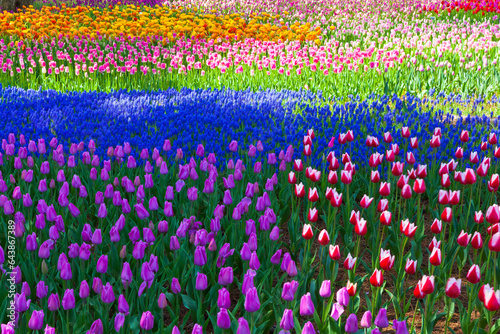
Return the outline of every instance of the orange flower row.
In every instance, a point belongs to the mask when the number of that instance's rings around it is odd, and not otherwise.
[[[206,39],[231,38],[243,39],[252,38],[263,41],[294,40],[317,40],[321,33],[321,28],[311,29],[310,23],[302,24],[296,23],[290,26],[273,24],[280,17],[267,14],[255,15],[250,16],[249,20],[244,19],[238,14],[219,16],[211,14],[197,14],[179,9],[156,6],[140,8],[134,5],[118,6],[103,9],[87,7],[68,8],[63,5],[62,7],[47,6],[37,10],[30,6],[24,12],[10,13],[6,12],[0,13],[0,35],[16,36],[20,39],[26,39],[58,36],[63,35],[70,38],[76,36],[80,37],[89,35],[94,37],[98,34],[114,37],[120,35],[137,37],[152,36],[163,36],[171,40],[185,37]]]

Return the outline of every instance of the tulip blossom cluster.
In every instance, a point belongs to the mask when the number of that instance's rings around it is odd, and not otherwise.
[[[440,301],[461,306],[460,325],[467,331],[481,327],[493,333],[500,300],[498,267],[500,208],[495,197],[500,185],[496,163],[500,156],[496,131],[478,126],[474,132],[444,124],[421,132],[419,124],[404,124],[396,129],[387,127],[366,133],[366,128],[303,128],[295,134],[300,140],[288,142],[279,152],[263,134],[260,140],[235,135],[224,143],[213,136],[191,147],[178,140],[164,139],[149,148],[139,141],[108,145],[113,138],[79,139],[41,138],[29,133],[7,133],[3,139],[0,155],[0,214],[11,223],[17,258],[8,258],[8,244],[0,244],[1,281],[15,284],[15,319],[2,325],[4,330],[36,330],[72,332],[68,325],[84,319],[84,333],[125,332],[132,330],[179,333],[187,324],[176,317],[184,309],[193,333],[211,332],[216,328],[249,334],[279,326],[282,331],[354,333],[361,328],[377,333],[391,326],[399,334],[413,332],[418,311],[420,327],[430,332],[438,320],[449,322],[437,311]],[[410,305],[414,305],[411,324],[404,319]],[[207,112],[198,114],[209,127],[213,125]],[[183,108],[183,100],[177,96],[175,109]],[[325,149],[324,159],[312,159]],[[444,160],[446,150],[453,152],[453,157]],[[387,318],[387,309],[396,314],[394,319]],[[216,105],[209,109],[220,119]],[[395,278],[390,287],[385,283],[390,276]],[[202,136],[205,130],[200,124],[197,135]],[[409,276],[418,280],[414,286],[408,281]],[[273,112],[271,121],[276,122],[279,113]],[[478,318],[471,318],[476,310],[483,314]],[[29,115],[31,122],[39,117],[35,113]],[[407,289],[414,291],[407,303]],[[462,305],[458,297],[465,297],[468,303]],[[189,93],[189,105],[197,100]],[[161,116],[150,123],[162,124]],[[5,234],[10,225],[0,226]],[[427,226],[432,234],[426,238]]]

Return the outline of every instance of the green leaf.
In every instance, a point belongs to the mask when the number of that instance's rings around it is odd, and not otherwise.
[[[190,310],[196,312],[197,310],[197,304],[191,297],[182,294],[181,296],[183,303],[184,306]]]

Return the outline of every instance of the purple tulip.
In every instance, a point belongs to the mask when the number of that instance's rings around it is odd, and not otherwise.
[[[88,284],[86,280],[84,280],[80,282],[79,296],[81,299],[85,299],[89,296],[90,292],[90,289]]]
[[[27,251],[35,251],[38,247],[38,246],[36,238],[36,234],[33,232],[32,234],[27,236],[26,241],[26,247]]]
[[[42,310],[39,311],[35,310],[32,314],[28,324],[28,327],[33,330],[40,330],[43,328],[44,320],[44,311]]]
[[[60,306],[60,302],[58,294],[57,293],[55,294],[51,294],[48,300],[48,308],[50,311],[54,311],[58,310]]]
[[[405,320],[399,321],[395,319],[393,322],[393,327],[396,331],[396,334],[408,334],[407,324]]]
[[[225,329],[229,329],[231,326],[231,322],[227,309],[223,308],[222,307],[220,311],[217,315],[217,326],[220,328]]]
[[[114,294],[112,285],[108,282],[107,282],[105,286],[102,288],[101,297],[102,301],[107,304],[112,303],[115,301],[115,294]]]
[[[154,325],[154,317],[150,311],[145,311],[147,312],[143,312],[143,313],[140,320],[140,328],[147,331],[152,329]]]
[[[100,294],[102,292],[103,284],[100,278],[96,277],[93,277],[93,283],[92,287],[93,291],[97,294]]]
[[[61,269],[60,276],[62,280],[71,280],[72,278],[72,274],[71,265],[67,262],[63,264]]]
[[[256,287],[251,287],[253,288],[249,288],[246,292],[244,306],[246,311],[249,312],[255,312],[259,310],[260,308],[260,302],[258,293]]]
[[[196,290],[201,291],[206,289],[208,284],[207,281],[207,277],[205,274],[201,273],[198,272],[196,278],[196,282],[195,286]]]
[[[372,314],[371,311],[367,310],[363,315],[361,320],[360,325],[363,328],[367,328],[371,327]]]
[[[195,251],[194,258],[194,264],[197,266],[204,266],[207,262],[207,258],[206,251],[205,247],[201,246],[197,246]]]
[[[171,286],[171,290],[173,294],[177,294],[181,292],[181,287],[179,282],[177,278],[173,277],[175,278],[172,278]]]
[[[349,298],[350,300],[349,294],[347,288],[343,287],[337,291],[336,298],[338,303],[343,306],[345,307],[346,306],[349,304]]]
[[[233,268],[231,267],[227,267],[225,268],[221,268],[218,279],[218,284],[225,286],[231,284],[233,281]]]
[[[101,319],[97,319],[97,320],[93,322],[90,329],[90,333],[93,334],[103,334],[104,328],[103,330],[103,325]]]
[[[114,320],[114,327],[116,332],[119,332],[123,326],[125,321],[125,315],[122,313],[117,313]]]
[[[75,308],[75,303],[74,290],[72,289],[67,289],[64,294],[62,301],[62,305],[64,310],[67,310]]]
[[[304,326],[302,330],[302,334],[316,334],[316,330],[315,330],[313,325],[309,320]]]
[[[270,262],[275,265],[276,265],[280,264],[281,260],[281,257],[282,251],[280,248],[279,250],[275,252],[273,256],[271,257]]]
[[[93,234],[91,242],[96,245],[97,243],[97,245],[102,243],[102,238],[101,229],[96,229]]]
[[[173,210],[173,206],[171,202],[165,201],[164,206],[164,213],[166,217],[170,217],[174,216]]]
[[[338,321],[338,320],[344,312],[344,307],[340,304],[337,301],[332,307],[331,313],[331,317],[336,321]]]
[[[36,292],[36,296],[40,299],[42,299],[46,297],[48,293],[48,287],[45,283],[44,281],[40,281],[37,283]]]
[[[294,295],[298,287],[298,282],[294,280],[290,282],[286,282],[283,284],[282,295],[282,299],[286,300],[287,301],[293,301],[294,299]]]
[[[251,334],[251,333],[248,322],[247,321],[245,318],[242,317],[238,319],[238,325],[237,334]]]
[[[389,324],[387,316],[387,312],[386,308],[381,308],[378,313],[375,319],[374,323],[377,327],[382,328],[388,327],[389,325]]]
[[[147,247],[147,243],[146,243],[142,241],[138,241],[134,246],[133,253],[132,253],[134,258],[137,260],[144,258],[145,248]]]
[[[161,310],[162,309],[168,306],[167,300],[165,294],[163,293],[161,293],[158,299],[158,306]]]
[[[346,321],[345,327],[345,331],[348,333],[354,333],[358,331],[358,321],[356,315],[353,313],[351,313],[348,317]]]
[[[85,261],[89,259],[91,252],[90,254],[90,250],[91,246],[90,245],[83,242],[81,246],[80,245],[79,258]]]
[[[226,288],[222,288],[218,290],[218,298],[217,303],[218,307],[222,309],[222,308],[229,309],[231,305],[230,295],[227,289]]]
[[[303,316],[310,316],[314,314],[314,305],[312,301],[310,293],[309,292],[302,296],[300,304],[300,315]]]
[[[128,315],[129,313],[129,306],[123,294],[121,294],[118,299],[118,306],[117,308],[120,313],[124,315]]]
[[[17,294],[17,292],[14,297],[15,309],[16,312],[24,312],[28,310],[30,305],[31,301],[29,298],[27,301],[26,296],[26,295],[23,291],[21,294]]]
[[[293,329],[294,327],[294,322],[293,311],[290,309],[285,309],[283,315],[283,316],[280,322],[280,327],[283,329],[288,331]]]
[[[97,262],[96,269],[97,272],[100,273],[106,273],[108,268],[108,256],[106,255],[101,255]]]
[[[136,211],[139,219],[145,219],[149,217],[149,213],[144,207],[142,204],[137,204],[133,206]]]
[[[331,295],[331,281],[329,280],[324,280],[321,285],[319,293],[321,297],[326,298],[330,297]]]
[[[279,238],[279,227],[277,226],[275,226],[272,230],[270,234],[270,236],[269,236],[272,241],[277,241]]]

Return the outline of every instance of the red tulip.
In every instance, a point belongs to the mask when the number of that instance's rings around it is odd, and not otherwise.
[[[402,189],[401,192],[402,197],[406,199],[408,199],[412,197],[412,193],[411,188],[409,184],[405,184]]]
[[[356,295],[357,289],[357,283],[353,284],[349,281],[348,280],[346,287],[348,291],[349,296],[352,297]]]
[[[407,174],[409,178],[409,179],[414,180],[418,177],[417,176],[415,169],[414,171],[414,168],[410,168],[412,169],[407,170]]]
[[[440,234],[442,230],[442,221],[436,218],[433,222],[431,226],[431,229],[432,233],[436,234]]]
[[[371,173],[371,177],[370,179],[372,183],[376,183],[380,182],[380,176],[379,172],[375,170],[376,171],[372,170]]]
[[[370,278],[370,284],[375,287],[379,287],[382,286],[383,282],[383,274],[381,270],[375,269],[375,270]]]
[[[365,194],[362,198],[360,202],[360,206],[365,209],[366,209],[370,206],[374,199],[369,197]]]
[[[478,153],[474,151],[475,152],[471,152],[469,159],[470,159],[471,163],[475,164],[479,162],[479,160]]]
[[[304,239],[308,240],[312,239],[314,235],[311,225],[307,224],[304,224],[303,228],[302,235]]]
[[[496,233],[492,235],[488,244],[489,251],[500,252],[500,232],[496,232]]]
[[[302,160],[298,159],[294,160],[294,170],[299,172],[303,170],[303,165]]]
[[[385,197],[390,195],[390,183],[384,182],[383,181],[380,185],[379,190],[380,195]]]
[[[487,228],[487,233],[491,236],[495,234],[500,231],[500,223],[497,223]]]
[[[391,270],[394,265],[395,260],[395,256],[393,255],[391,256],[390,250],[385,250],[381,249],[380,254],[380,260],[379,260],[381,268],[385,270]]]
[[[345,144],[347,142],[347,138],[346,134],[341,134],[343,133],[339,134],[339,138],[338,140],[341,145]]]
[[[402,127],[401,132],[402,137],[405,138],[409,138],[410,136],[410,132],[408,127]]]
[[[354,268],[356,261],[357,258],[352,258],[351,254],[349,253],[343,264],[343,265],[346,270],[352,270]]]
[[[352,181],[352,172],[350,171],[342,170],[341,175],[341,182],[344,184],[350,184]]]
[[[360,236],[364,236],[367,232],[367,221],[364,219],[362,218],[358,220],[355,225],[355,233]]]
[[[445,222],[451,222],[453,217],[452,213],[452,209],[449,207],[445,207],[442,212],[441,216],[441,220]]]
[[[469,134],[467,130],[462,130],[460,137],[460,140],[463,142],[468,142],[469,140]]]
[[[348,130],[346,134],[346,138],[348,142],[350,142],[354,141],[354,135],[352,130]]]
[[[337,184],[338,180],[337,172],[335,171],[330,171],[327,179],[329,183],[333,185]]]
[[[391,149],[397,157],[398,154],[399,156],[400,149],[397,143],[393,143],[395,144],[391,144]]]
[[[418,148],[418,138],[416,137],[412,137],[410,140],[410,146],[414,149]]]
[[[438,173],[441,177],[444,174],[448,174],[449,172],[448,164],[444,163],[441,163]]]
[[[471,242],[472,247],[475,249],[479,249],[483,247],[483,242],[482,237],[480,233],[476,231],[472,237]]]
[[[325,193],[325,198],[330,202],[333,197],[333,189],[329,187],[327,187],[327,189]]]
[[[310,156],[312,153],[311,145],[305,145],[304,147],[303,154],[306,156]]]
[[[388,211],[385,211],[381,213],[380,218],[380,222],[382,225],[389,226],[391,225],[392,215],[392,213]]]
[[[455,205],[459,204],[460,200],[460,190],[452,191],[450,189],[449,194],[449,204],[451,205]]]
[[[381,199],[378,204],[377,207],[377,211],[381,213],[382,212],[387,210],[389,205],[389,203],[387,199]]]
[[[430,141],[430,147],[432,148],[436,148],[440,147],[441,143],[441,137],[433,135]]]
[[[340,207],[342,204],[342,193],[338,194],[334,188],[333,192],[333,196],[330,202],[330,204],[334,207]]]
[[[309,136],[304,136],[303,140],[303,144],[304,146],[307,145],[312,145],[312,138]]]
[[[414,289],[414,296],[418,299],[423,299],[425,297],[425,293],[421,290],[423,290],[423,284],[421,280],[420,279]]]
[[[482,142],[480,147],[481,151],[486,151],[487,149],[488,143],[486,142]]]
[[[330,245],[329,250],[329,255],[332,260],[339,260],[341,256],[339,246],[337,245]]]
[[[477,175],[480,177],[484,177],[488,174],[489,166],[487,164],[483,163],[481,163],[478,167],[476,171]]]
[[[300,198],[301,198],[305,196],[305,188],[303,184],[304,183],[299,183],[301,184],[295,184],[295,195]]]
[[[408,257],[405,267],[405,272],[410,275],[416,274],[415,273],[416,271],[417,263],[416,261],[410,260]]]
[[[471,237],[472,236],[462,230],[460,234],[457,239],[457,242],[460,246],[465,247],[469,244]]]
[[[403,174],[404,165],[405,164],[398,161],[394,163],[393,164],[392,169],[391,171],[394,176],[399,176]]]
[[[310,180],[313,182],[318,182],[321,178],[321,171],[320,171],[313,169],[310,174]]]
[[[390,162],[394,162],[395,160],[395,155],[393,151],[391,150],[387,150],[385,155],[386,157],[386,161]]]
[[[409,183],[409,177],[404,175],[401,175],[396,185],[397,185],[398,188],[401,189],[406,185]]]
[[[407,152],[406,155],[406,162],[411,165],[415,164],[416,160],[412,152]]]
[[[441,186],[446,188],[450,187],[451,183],[451,181],[449,175],[450,174],[443,174],[441,177]]]
[[[478,224],[479,224],[483,223],[484,219],[484,217],[482,211],[477,211],[476,213],[475,211],[474,217],[474,221]]]
[[[467,168],[465,172],[465,184],[474,184],[476,181],[476,176],[474,170],[470,168]]]
[[[441,133],[441,129],[440,127],[436,127],[434,130],[434,134],[435,136],[439,136],[443,135]]]
[[[422,292],[426,294],[429,294],[433,292],[435,287],[434,280],[434,276],[428,276],[424,275],[422,279]]]
[[[390,133],[391,132],[385,132],[383,136],[383,138],[384,142],[389,143],[391,143],[393,139]]]
[[[317,222],[318,218],[318,210],[315,208],[310,208],[308,212],[308,214],[307,218],[309,222]]]
[[[430,263],[435,266],[439,266],[441,264],[442,260],[441,250],[438,248],[434,248],[429,258]]]
[[[467,277],[468,282],[469,282],[472,284],[476,284],[481,280],[481,276],[480,267],[476,264],[474,264],[469,270],[466,277]]]
[[[311,137],[313,140],[315,137],[314,131],[313,129],[309,129],[307,132],[307,135]]]
[[[455,157],[458,159],[462,159],[463,157],[464,151],[463,153],[463,148],[459,147],[458,146],[455,152]]]
[[[318,237],[318,241],[322,246],[326,246],[330,241],[330,238],[327,231],[324,228],[320,233]]]
[[[309,202],[315,202],[319,200],[319,196],[318,192],[316,188],[309,188],[308,197]]]
[[[351,160],[349,153],[348,155],[348,153],[344,153],[343,155],[342,153],[342,163],[345,164],[352,161]]]
[[[500,220],[500,208],[497,204],[493,204],[495,205],[490,206],[487,211],[486,214],[486,221],[490,224],[495,224],[499,222]]]
[[[432,252],[434,248],[440,248],[441,242],[442,241],[437,241],[437,240],[434,236],[432,240],[431,241],[431,242],[428,247],[429,251]]]
[[[417,177],[422,179],[426,178],[427,174],[427,165],[419,165],[416,172],[417,176]]]
[[[438,195],[438,203],[442,205],[446,205],[449,204],[449,195],[448,191],[441,189],[440,188]]]
[[[351,212],[350,218],[349,220],[352,225],[355,225],[360,219],[361,218],[360,213],[358,210],[357,212],[353,210]]]
[[[495,312],[500,309],[500,290],[496,290],[496,291],[492,288],[485,288],[484,291],[484,306],[490,311]]]
[[[499,188],[500,184],[499,174],[492,174],[490,178],[490,185],[491,187],[496,189]]]
[[[426,189],[426,187],[425,183],[423,179],[416,179],[414,184],[413,189],[415,193],[420,194],[425,193]]]
[[[449,278],[445,287],[445,293],[448,297],[453,298],[457,298],[460,296],[461,290],[461,279],[456,279],[452,277],[453,278]]]
[[[295,174],[293,171],[290,171],[289,175],[288,176],[288,182],[291,184],[295,184],[297,181]]]
[[[495,133],[490,133],[489,136],[488,140],[489,144],[494,145],[498,144],[497,143],[497,137]]]

